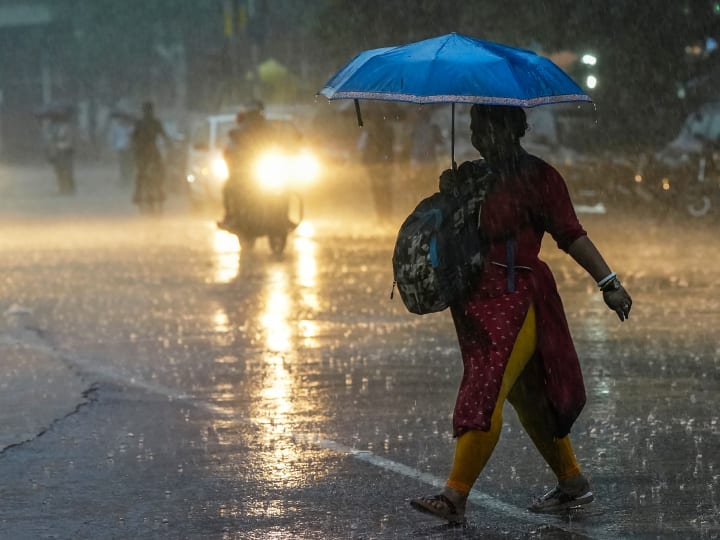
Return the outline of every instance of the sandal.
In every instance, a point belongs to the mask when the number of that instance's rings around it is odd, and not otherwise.
[[[588,485],[586,489],[580,491],[576,496],[565,491],[558,485],[547,493],[541,497],[536,499],[528,508],[530,511],[538,513],[549,513],[560,512],[568,509],[577,508],[590,503],[594,500],[594,496]]]
[[[456,524],[463,523],[465,519],[464,516],[465,511],[464,504],[462,508],[458,508],[449,498],[442,494],[419,497],[410,501],[410,505],[415,509],[421,512],[446,520],[452,524]]]

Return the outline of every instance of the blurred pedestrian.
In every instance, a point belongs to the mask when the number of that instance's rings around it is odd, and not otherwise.
[[[164,180],[164,170],[162,157],[158,145],[158,139],[162,139],[166,142],[171,141],[161,123],[154,115],[154,105],[150,102],[145,102],[142,107],[142,117],[135,122],[132,135],[132,142],[133,152],[136,168],[136,181],[133,202],[138,205],[141,210],[150,212],[159,211],[165,198],[163,186]]]
[[[63,195],[70,195],[75,193],[76,189],[74,175],[74,133],[70,111],[62,111],[47,117],[47,157],[53,168],[57,179],[59,192]]]
[[[117,159],[119,179],[121,184],[125,186],[130,185],[133,173],[133,160],[132,137],[134,126],[134,118],[128,113],[121,111],[117,111],[111,115],[111,121],[109,133],[109,140],[111,147],[115,153]]]
[[[365,125],[358,141],[358,147],[370,186],[376,216],[380,224],[387,224],[391,222],[393,205],[394,151],[395,137],[392,122],[389,117],[377,110],[371,110],[370,114],[366,115]]]
[[[596,281],[605,302],[623,322],[628,316],[633,301],[587,235],[575,213],[564,180],[556,170],[541,159],[526,153],[519,143],[527,127],[525,112],[517,107],[474,105],[471,109],[471,142],[494,172],[480,216],[480,231],[488,246],[485,267],[468,298],[451,309],[464,367],[453,415],[453,432],[456,439],[455,459],[445,487],[440,494],[412,499],[413,508],[454,523],[463,522],[467,497],[495,448],[502,425],[502,410],[506,399],[513,405],[524,428],[557,478],[557,486],[529,506],[533,512],[553,512],[590,503],[594,498],[588,479],[582,473],[569,438],[570,429],[584,406],[586,398],[581,370],[551,269],[537,257],[546,231]],[[440,176],[441,190],[478,173],[479,162],[466,162],[455,171],[447,170]]]

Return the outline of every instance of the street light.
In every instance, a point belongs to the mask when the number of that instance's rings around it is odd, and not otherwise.
[[[581,58],[581,63],[587,66],[591,66],[593,67],[597,65],[598,59],[594,54],[588,53],[584,53]],[[595,89],[598,84],[598,80],[595,74],[588,74],[585,79],[585,86],[589,89]]]

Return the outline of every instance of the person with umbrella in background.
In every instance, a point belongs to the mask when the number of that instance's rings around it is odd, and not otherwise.
[[[423,104],[444,103],[452,104],[451,167],[440,175],[440,191],[481,175],[489,165],[492,175],[479,217],[478,232],[487,246],[483,271],[471,283],[470,294],[451,307],[464,369],[453,413],[453,432],[456,438],[455,458],[443,492],[410,500],[411,507],[453,523],[464,522],[467,497],[496,446],[502,425],[502,409],[506,399],[514,406],[527,433],[557,478],[557,486],[533,502],[528,509],[535,512],[554,512],[590,503],[595,498],[578,463],[568,436],[586,401],[582,372],[551,269],[538,258],[542,239],[546,232],[596,281],[605,302],[624,322],[632,306],[631,298],[591,240],[577,218],[564,179],[551,165],[527,153],[519,143],[527,128],[524,107],[576,101],[592,101],[570,78],[548,59],[529,51],[453,33],[405,45],[362,51],[330,79],[319,93],[331,99],[354,99],[360,124],[359,99],[401,101]],[[471,103],[471,143],[486,162],[466,162],[457,167],[454,160],[454,103]]]
[[[481,233],[488,246],[485,267],[467,299],[451,308],[464,366],[453,417],[453,432],[457,440],[453,466],[443,492],[410,501],[414,508],[454,523],[463,521],[468,494],[490,457],[501,433],[503,403],[508,400],[517,412],[522,425],[557,478],[557,486],[528,507],[533,512],[554,512],[590,503],[594,498],[589,482],[582,473],[567,434],[585,404],[583,377],[551,269],[538,256],[545,232],[595,279],[606,303],[623,322],[628,316],[633,302],[590,239],[577,218],[563,178],[551,165],[525,152],[519,141],[527,127],[525,112],[521,107],[475,105],[471,107],[471,142],[494,172],[481,214]],[[473,175],[480,162],[466,162],[456,170],[448,169],[440,176],[440,190],[447,189]]]

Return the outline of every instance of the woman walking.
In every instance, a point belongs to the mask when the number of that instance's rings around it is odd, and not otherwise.
[[[454,410],[453,421],[456,450],[450,474],[442,493],[410,500],[415,509],[455,523],[464,521],[466,497],[492,454],[500,434],[503,404],[507,399],[516,410],[525,431],[556,476],[558,486],[532,503],[529,509],[536,512],[552,512],[589,503],[595,498],[577,461],[568,435],[586,400],[581,370],[554,279],[548,266],[538,258],[542,239],[546,231],[597,283],[607,305],[623,321],[629,316],[632,300],[585,232],[575,213],[564,180],[557,171],[541,159],[526,153],[519,142],[527,127],[525,112],[519,107],[474,105],[471,109],[471,141],[495,174],[481,211],[481,231],[488,245],[487,264],[468,298],[451,309],[463,361],[464,371]],[[466,163],[455,172],[449,170],[440,175],[441,190],[463,180],[478,165]]]

